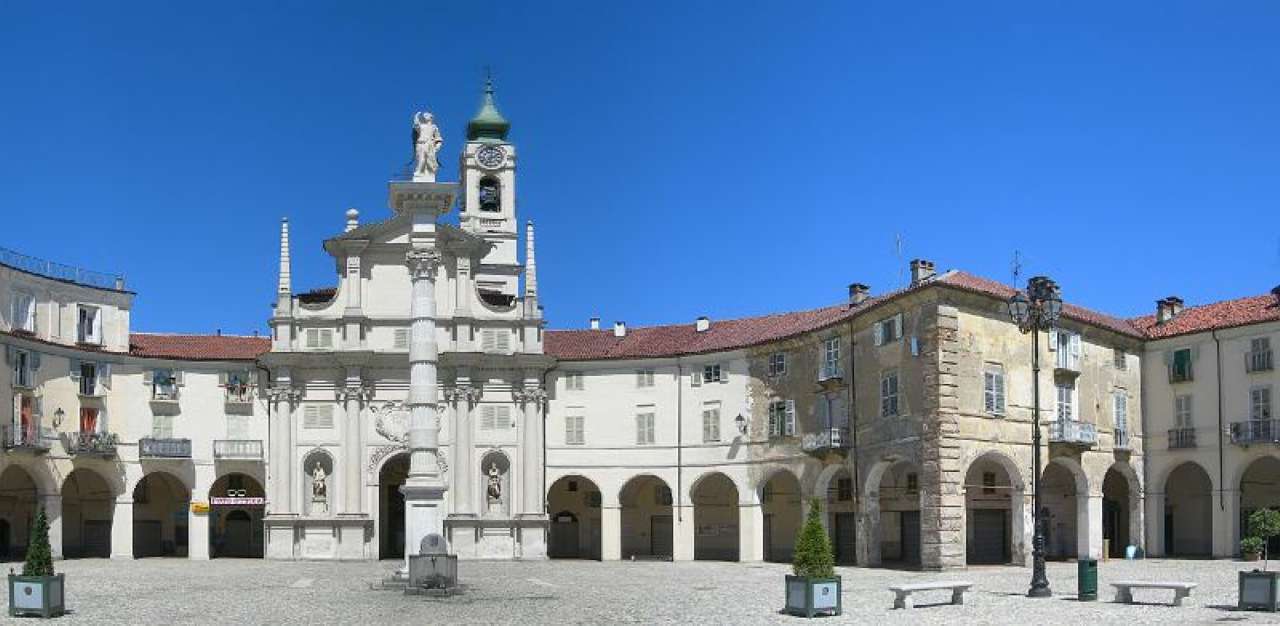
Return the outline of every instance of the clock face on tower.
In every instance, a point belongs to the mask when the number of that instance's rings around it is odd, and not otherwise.
[[[476,153],[477,162],[483,167],[490,169],[496,168],[503,164],[506,156],[505,151],[501,146],[485,146]]]

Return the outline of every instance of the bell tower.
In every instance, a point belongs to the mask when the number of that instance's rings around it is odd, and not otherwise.
[[[520,269],[518,255],[518,228],[516,208],[516,147],[507,140],[510,124],[499,111],[495,102],[493,82],[491,76],[486,82],[479,110],[467,124],[466,139],[459,168],[463,194],[460,221],[461,228],[495,244],[483,261],[492,271],[483,276],[476,272],[479,290],[516,296]]]

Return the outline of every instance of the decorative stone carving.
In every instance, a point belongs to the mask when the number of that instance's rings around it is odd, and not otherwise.
[[[370,454],[368,464],[366,468],[370,481],[376,481],[380,463],[389,456],[407,450],[406,444],[391,444],[381,446],[377,448]]]
[[[439,166],[438,153],[444,143],[438,127],[435,123],[433,114],[429,112],[419,112],[414,115],[413,137],[415,153],[415,165],[413,178],[414,182],[435,182]]]
[[[409,411],[403,402],[396,401],[394,402],[386,402],[379,406],[370,408],[373,418],[375,431],[385,439],[406,446],[408,442],[408,435]]]
[[[443,393],[444,398],[449,402],[456,402],[464,400],[473,405],[479,402],[483,395],[483,389],[478,386],[464,386],[453,387],[445,389]]]
[[[433,280],[437,272],[442,259],[441,253],[432,247],[424,249],[413,249],[406,253],[406,263],[410,271],[411,278]]]
[[[367,383],[358,386],[350,387],[339,387],[336,393],[338,400],[345,403],[348,400],[355,400],[366,403],[372,400],[374,393],[374,389],[372,384]]]
[[[542,403],[547,399],[548,395],[544,389],[540,388],[534,388],[532,389],[522,389],[517,391],[513,391],[513,397],[517,403]]]
[[[277,385],[267,390],[268,399],[273,402],[287,401],[295,404],[301,401],[304,394],[302,389],[292,386]]]

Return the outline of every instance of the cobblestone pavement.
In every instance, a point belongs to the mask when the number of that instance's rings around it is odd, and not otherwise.
[[[134,561],[86,560],[57,562],[58,570],[67,574],[69,622],[115,623],[362,624],[399,623],[518,623],[527,624],[678,623],[723,624],[799,622],[780,613],[785,564],[623,562],[461,562],[465,593],[449,598],[428,598],[370,587],[396,567],[394,562],[368,563],[277,562],[253,560],[194,562],[178,559],[149,559]],[[1049,575],[1056,597],[1034,600],[1024,598],[1030,569],[1010,567],[979,567],[940,574],[839,567],[844,583],[844,616],[825,622],[1039,624],[1248,622],[1280,624],[1280,614],[1235,611],[1236,573],[1246,564],[1228,561],[1113,561],[1100,564],[1100,601],[1081,603],[1075,599],[1076,576],[1074,563],[1050,563]],[[964,606],[948,606],[949,591],[916,596],[920,609],[894,611],[888,584],[939,579],[963,579],[976,583]],[[1138,605],[1115,605],[1108,580],[1190,580],[1200,584],[1183,607],[1168,606],[1173,591],[1137,591]]]

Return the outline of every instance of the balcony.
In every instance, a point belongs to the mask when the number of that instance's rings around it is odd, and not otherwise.
[[[74,456],[86,456],[108,458],[115,457],[118,440],[117,435],[113,433],[93,432],[71,432],[67,433],[60,433],[61,440],[68,454]]]
[[[1076,421],[1055,420],[1050,423],[1050,431],[1049,435],[1050,443],[1057,443],[1087,447],[1091,447],[1097,444],[1098,438],[1095,424]]]
[[[154,387],[150,402],[153,412],[157,414],[169,414],[177,411],[179,407],[179,396],[177,386],[168,388]]]
[[[263,457],[263,442],[259,440],[214,440],[214,458],[220,460],[240,460],[261,461]]]
[[[837,427],[803,435],[801,442],[801,449],[808,453],[842,450],[850,448],[852,444],[849,428]]]
[[[50,440],[56,439],[56,435],[49,429],[33,425],[22,428],[7,423],[0,430],[0,437],[2,437],[4,450],[14,452],[25,451],[37,454],[47,453],[50,449]]]
[[[1274,419],[1262,419],[1260,420],[1248,420],[1235,422],[1230,425],[1230,431],[1232,443],[1244,446],[1256,444],[1280,444],[1280,420]]]
[[[1271,349],[1246,352],[1245,356],[1246,362],[1246,369],[1248,373],[1271,371],[1273,368],[1273,357]]]
[[[818,377],[818,382],[839,381],[843,379],[843,373],[840,367],[827,365],[823,365],[820,369]]]
[[[145,458],[191,458],[192,452],[191,439],[163,438],[141,438],[139,442],[139,456]]]
[[[1197,447],[1196,438],[1196,433],[1194,428],[1178,428],[1168,430],[1168,448],[1172,450],[1175,449],[1192,449]]]
[[[1175,384],[1194,381],[1192,370],[1189,366],[1183,367],[1174,366],[1169,368],[1169,381],[1171,384]]]
[[[229,385],[225,387],[225,403],[229,408],[238,409],[242,409],[251,408],[253,401],[253,396],[252,391],[249,385],[239,384],[241,385]]]
[[[1112,446],[1116,450],[1131,450],[1131,443],[1129,434],[1127,429],[1116,428],[1113,432],[1114,441]]]

